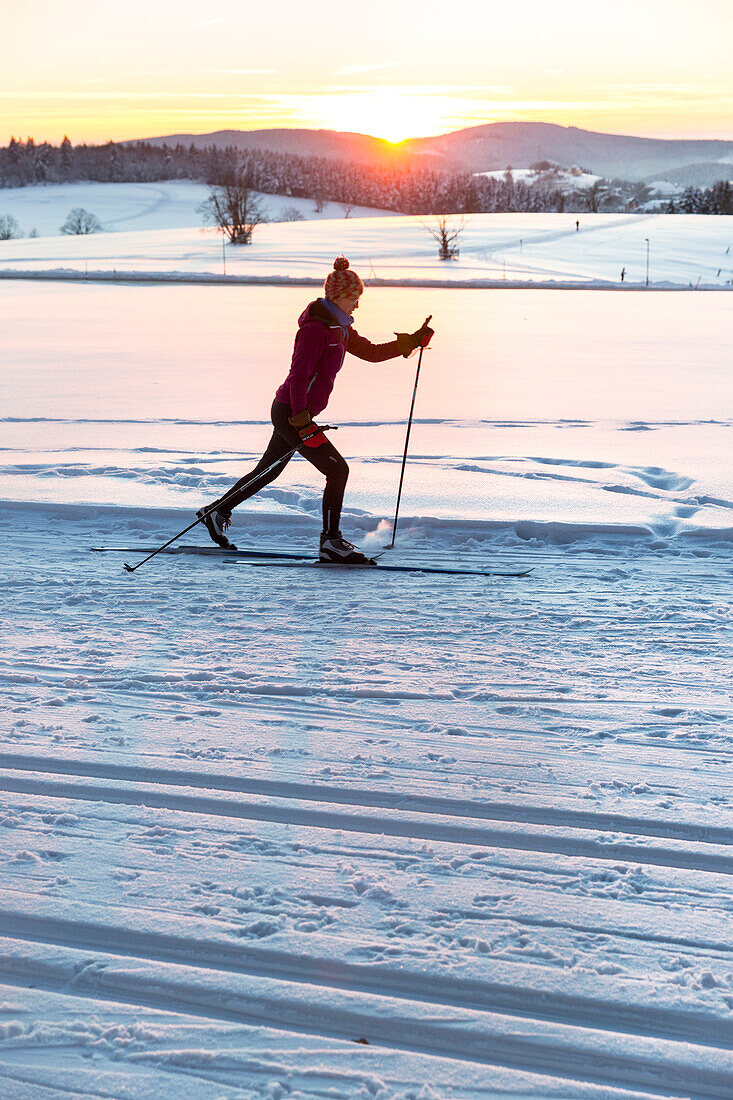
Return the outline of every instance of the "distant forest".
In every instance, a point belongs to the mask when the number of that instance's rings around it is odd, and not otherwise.
[[[606,211],[639,209],[650,197],[645,185],[603,180],[589,188],[564,189],[557,184],[553,165],[539,165],[531,183],[515,180],[509,170],[499,179],[483,175],[431,171],[411,160],[397,165],[359,165],[336,159],[227,148],[137,143],[74,146],[66,136],[60,145],[12,139],[6,147],[0,147],[0,188],[82,181],[107,182],[146,182],[187,179],[215,186],[236,169],[255,191],[313,199],[318,205],[329,200],[348,206],[363,206],[386,209],[405,214],[570,211]],[[689,187],[675,202],[667,202],[659,208],[671,213],[733,214],[733,188],[723,181],[705,190]]]

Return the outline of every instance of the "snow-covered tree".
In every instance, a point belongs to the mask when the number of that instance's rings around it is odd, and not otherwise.
[[[0,240],[7,240],[17,238],[21,236],[19,224],[15,218],[11,215],[0,216]]]
[[[604,200],[606,193],[606,188],[603,180],[595,180],[586,190],[585,194],[586,206],[587,210],[594,213],[597,213]]]
[[[462,216],[458,221],[452,221],[445,215],[436,215],[432,223],[424,226],[438,244],[440,260],[458,259],[459,249],[457,243],[465,227],[465,220]]]
[[[725,180],[717,181],[706,193],[707,197],[707,212],[711,214],[722,215],[729,215],[733,214],[733,187],[729,181]]]
[[[704,199],[702,191],[690,185],[684,191],[679,201],[679,208],[682,213],[704,213]]]
[[[241,170],[228,173],[221,183],[211,187],[209,197],[198,208],[205,222],[219,228],[232,245],[250,245],[255,228],[268,220],[266,211],[260,197],[253,189],[250,176]]]
[[[83,235],[95,233],[101,231],[102,227],[98,218],[93,214],[80,207],[71,210],[65,222],[60,228],[60,232],[67,235]]]
[[[64,179],[70,179],[73,171],[73,148],[67,135],[65,135],[60,146],[60,161],[61,173]]]

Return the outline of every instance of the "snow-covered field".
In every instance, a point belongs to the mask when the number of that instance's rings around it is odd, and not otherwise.
[[[729,348],[733,325],[733,297],[661,293],[643,298],[598,292],[435,290],[369,288],[356,315],[359,330],[377,340],[417,327],[429,312],[435,320],[437,342],[424,359],[411,450],[408,506],[412,515],[498,524],[501,532],[531,523],[550,524],[582,539],[629,526],[642,538],[704,537],[733,527],[733,487],[730,474],[731,394]],[[295,320],[313,293],[309,288],[69,285],[0,283],[5,312],[13,321],[4,343],[5,418],[0,428],[0,465],[7,485],[3,496],[24,500],[195,508],[204,494],[217,494],[263,451],[268,437],[271,396],[288,370]],[[352,359],[342,373],[328,410],[353,469],[348,499],[356,515],[381,518],[391,513],[415,364],[400,359],[374,367]],[[320,476],[300,463],[293,484],[275,483],[252,507],[268,509],[275,500],[300,515],[319,516]]]
[[[585,189],[589,188],[603,177],[582,171],[578,169],[566,169],[558,167],[553,171],[539,172],[535,169],[525,168],[513,168],[509,170],[513,181],[526,183],[532,185],[541,179],[547,181],[550,186],[572,189]],[[475,173],[476,176],[492,178],[499,180],[506,177],[507,169],[502,169]]]
[[[97,216],[105,232],[151,231],[199,228],[203,221],[198,207],[210,195],[208,186],[187,180],[144,183],[70,183],[0,189],[0,216],[9,215],[16,219],[24,236],[28,236],[34,228],[41,237],[60,235],[60,227],[72,209],[82,207]],[[345,216],[343,209],[338,203],[324,203],[320,213],[311,199],[272,195],[260,195],[260,200],[269,218],[274,221],[284,219],[287,209],[296,210],[304,219],[327,220]],[[389,212],[354,206],[349,217],[387,216]]]
[[[205,195],[205,188],[185,182],[149,185],[71,185],[53,199],[44,194],[62,188],[30,188],[0,191],[0,213],[14,214],[23,226],[41,224],[39,231],[57,235],[0,241],[0,277],[51,273],[55,276],[155,277],[162,280],[218,277],[321,282],[335,255],[344,252],[366,281],[448,285],[486,282],[579,287],[606,284],[629,290],[646,284],[648,252],[650,286],[733,288],[733,217],[682,215],[572,214],[479,214],[469,216],[459,242],[460,256],[456,261],[441,262],[427,227],[433,222],[430,217],[404,217],[356,208],[347,219],[335,204],[329,204],[318,218],[310,201],[263,195],[273,217],[282,217],[285,206],[298,206],[306,221],[275,222],[257,227],[252,246],[222,248],[221,234],[202,227],[195,206]],[[86,207],[115,232],[81,237],[58,236],[58,230],[72,204],[84,206],[82,190],[88,188]],[[109,193],[115,186],[125,189],[119,197]],[[50,208],[40,215],[45,200]],[[71,199],[75,187],[81,197]]]
[[[433,314],[437,334],[423,363],[394,562],[535,567],[525,579],[343,572],[229,563],[218,553],[161,555],[130,577],[121,569],[186,525],[193,511],[250,466],[266,441],[270,396],[287,369],[295,319],[312,291],[295,287],[82,285],[0,282],[4,326],[0,457],[4,634],[0,663],[0,1097],[17,1100],[93,1097],[162,1100],[347,1100],[645,1100],[733,1096],[733,733],[730,672],[733,484],[731,469],[733,299],[723,294],[367,289],[356,321],[363,334],[380,340]],[[387,542],[416,361],[370,365],[348,361],[328,412],[351,468],[343,530],[372,550]],[[237,511],[232,535],[241,546],[313,548],[319,529],[319,477],[299,459],[259,498]],[[298,223],[286,226],[314,274],[330,266]],[[403,257],[401,218],[368,239]],[[85,243],[127,249],[128,233]],[[62,241],[6,242],[14,247],[69,247]],[[91,546],[126,546],[125,553],[91,554]],[[197,529],[183,543],[207,546]]]
[[[5,603],[2,853],[0,1078],[4,1096],[221,1097],[729,1097],[733,1089],[731,915],[730,560],[719,552],[666,557],[636,551],[598,555],[496,548],[426,525],[419,556],[406,538],[404,556],[535,564],[533,578],[514,581],[403,575],[326,577],[183,556],[167,557],[130,578],[121,571],[121,555],[90,555],[91,544],[153,545],[181,523],[182,513],[51,506],[2,510],[7,547],[1,569]],[[262,519],[251,535],[272,539],[284,526]]]

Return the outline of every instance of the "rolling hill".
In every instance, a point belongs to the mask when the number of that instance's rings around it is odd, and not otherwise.
[[[544,159],[567,167],[578,165],[597,175],[634,181],[660,179],[706,185],[718,179],[733,179],[733,141],[660,139],[601,133],[540,122],[499,122],[469,128],[434,137],[409,139],[397,145],[366,135],[325,130],[273,129],[250,131],[227,130],[206,134],[178,134],[142,139],[150,144],[234,147],[241,150],[265,149],[297,155],[315,155],[362,163],[379,163],[408,155],[437,170],[481,172],[511,167],[525,167]]]

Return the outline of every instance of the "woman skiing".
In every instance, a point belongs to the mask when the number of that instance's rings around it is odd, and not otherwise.
[[[323,528],[320,538],[320,560],[348,564],[363,564],[367,558],[341,535],[340,526],[342,502],[349,471],[346,461],[311,419],[324,410],[347,351],[368,362],[382,362],[400,355],[407,357],[417,348],[427,346],[433,334],[428,317],[420,328],[411,334],[399,333],[393,341],[376,345],[358,334],[353,325],[353,315],[365,286],[343,255],[334,261],[334,269],[325,280],[323,297],[309,304],[300,316],[289,374],[276,393],[271,412],[274,432],[260,462],[221,497],[195,513],[205,525],[213,541],[224,549],[236,549],[226,536],[233,509],[278,477],[289,461],[294,447],[327,478],[323,498]]]

